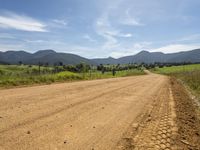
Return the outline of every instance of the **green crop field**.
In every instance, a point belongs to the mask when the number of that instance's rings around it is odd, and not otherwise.
[[[121,71],[117,71],[115,76],[113,76],[111,71],[109,72],[105,72],[103,75],[102,72],[95,70],[90,70],[87,72],[83,72],[77,73],[68,71],[64,71],[54,72],[54,67],[42,67],[37,66],[19,65],[0,65],[0,87],[6,87],[23,85],[40,84],[44,83],[47,84],[55,82],[75,81],[76,80],[87,80],[96,79],[107,78],[120,77],[136,75],[141,75],[145,74],[143,70],[139,69],[134,69]]]
[[[152,70],[152,71],[156,73],[170,75],[175,77],[181,80],[187,85],[196,93],[199,95],[200,95],[200,64],[194,64],[192,65],[175,66],[170,67],[156,68]]]

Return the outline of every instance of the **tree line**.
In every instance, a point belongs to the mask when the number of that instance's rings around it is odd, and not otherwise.
[[[91,65],[87,64],[83,62],[78,64],[72,65],[66,65],[61,62],[54,63],[53,65],[49,65],[48,61],[47,63],[38,62],[37,67],[38,65],[38,70],[34,68],[34,72],[38,72],[39,74],[44,73],[56,73],[64,71],[68,71],[78,73],[86,73],[92,70],[95,71],[99,71],[103,74],[106,72],[112,72],[114,76],[118,70],[119,71],[135,69],[141,70],[145,68],[146,69],[152,69],[157,67],[161,68],[164,67],[177,66],[184,65],[193,64],[195,63],[187,62],[179,62],[165,63],[161,62],[147,63],[141,62],[143,63],[138,63],[120,64],[115,64],[117,65],[109,64]],[[21,65],[24,63],[20,61],[19,62],[18,64]],[[30,69],[32,66],[33,65],[29,65]],[[51,68],[52,69],[47,69],[47,68]],[[43,67],[43,69],[40,68]],[[198,62],[197,64],[199,64]]]

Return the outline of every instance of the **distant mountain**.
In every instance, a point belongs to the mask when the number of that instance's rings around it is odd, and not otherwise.
[[[196,50],[174,53],[167,54],[160,52],[154,52],[142,51],[138,53],[135,55],[123,57],[116,59],[111,57],[105,58],[89,59],[76,55],[68,53],[59,53],[52,50],[40,50],[35,53],[32,54],[24,51],[12,51],[0,52],[0,64],[7,64],[5,63],[14,64],[18,64],[20,60],[23,64],[38,64],[39,62],[44,63],[48,63],[52,65],[56,63],[61,62],[64,64],[77,64],[83,62],[90,64],[96,65],[97,64],[117,64],[140,63],[144,62],[144,63],[165,62],[192,62],[192,63],[196,62],[200,62],[200,49],[196,49]]]
[[[97,63],[98,64],[117,64],[118,63],[118,59],[112,58],[113,57],[109,57],[107,58],[101,58],[91,59],[92,61]]]
[[[168,54],[168,58],[169,57],[167,61],[172,62],[184,62],[182,61],[187,62],[200,62],[200,49],[196,49],[196,50],[189,51],[176,53]]]
[[[64,64],[77,64],[83,62],[89,64],[94,64],[94,62],[90,60],[77,55],[66,53],[58,53],[52,50],[40,50],[35,53],[31,54],[24,51],[13,51],[1,52],[0,55],[0,60],[1,62],[5,62],[11,64],[18,64],[20,60],[23,64],[38,64],[39,62],[44,63],[48,63],[51,65],[55,64],[56,63],[61,62]]]
[[[159,62],[163,62],[163,60],[166,61],[165,54],[160,52],[151,52],[153,53],[146,51],[142,51],[138,53],[138,54],[131,56],[122,57],[118,59],[119,64],[120,63],[124,63],[122,64],[127,63],[141,63],[143,62],[148,63]]]
[[[175,53],[165,54],[161,52],[154,52],[142,51],[140,52],[135,55],[122,57],[114,60],[109,58],[105,59],[92,59],[98,64],[120,64],[137,63],[142,63],[142,62],[146,63],[163,62],[167,63],[168,62],[192,62],[192,63],[196,62],[200,62],[200,49],[195,49],[197,50],[194,50],[182,52]]]
[[[1,52],[0,55],[0,61],[5,62],[11,64],[16,64],[20,61],[24,60],[25,59],[30,59],[31,55],[31,54],[24,51],[8,51],[4,52]]]

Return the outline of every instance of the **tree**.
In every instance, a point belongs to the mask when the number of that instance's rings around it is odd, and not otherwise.
[[[18,64],[21,65],[22,65],[22,61],[19,61]]]
[[[112,71],[112,75],[115,76],[116,72],[115,68],[113,68]]]
[[[59,62],[59,66],[63,66],[63,62]]]
[[[79,72],[88,72],[90,68],[90,66],[89,65],[84,63],[79,63],[81,64],[77,64],[76,67]]]
[[[38,65],[39,69],[39,73],[40,75],[41,71],[42,62],[39,62]]]
[[[49,63],[47,61],[44,66],[47,67],[49,66]]]

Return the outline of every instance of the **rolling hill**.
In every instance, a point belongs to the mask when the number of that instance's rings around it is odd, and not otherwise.
[[[196,49],[194,50],[189,51],[174,53],[167,54],[160,52],[154,52],[142,51],[138,53],[135,55],[127,56],[116,59],[111,57],[106,58],[88,59],[74,54],[66,53],[60,53],[56,52],[53,50],[40,50],[32,54],[24,51],[12,51],[0,52],[0,63],[3,64],[18,64],[20,60],[23,64],[38,64],[39,62],[43,63],[47,63],[51,65],[55,64],[56,63],[61,62],[64,64],[77,64],[82,62],[95,65],[98,64],[121,64],[136,63],[140,63],[144,62],[144,63],[165,62],[163,63],[172,62],[200,62],[200,49]]]
[[[58,53],[52,50],[40,50],[35,53],[32,54],[24,51],[13,51],[1,52],[0,55],[0,61],[11,64],[18,64],[20,60],[23,64],[38,64],[39,62],[42,63],[47,63],[50,65],[61,62],[64,64],[77,64],[83,62],[84,62],[88,64],[93,64],[94,62],[90,60],[77,55],[66,53]]]
[[[137,63],[142,63],[142,62],[146,63],[163,62],[165,63],[170,62],[192,62],[192,63],[196,62],[200,62],[200,49],[196,49],[194,50],[189,51],[174,53],[167,54],[160,52],[154,52],[142,51],[138,53],[135,55],[122,57],[117,59],[113,59],[109,58],[105,59],[94,59],[92,60],[98,64],[120,64]]]

